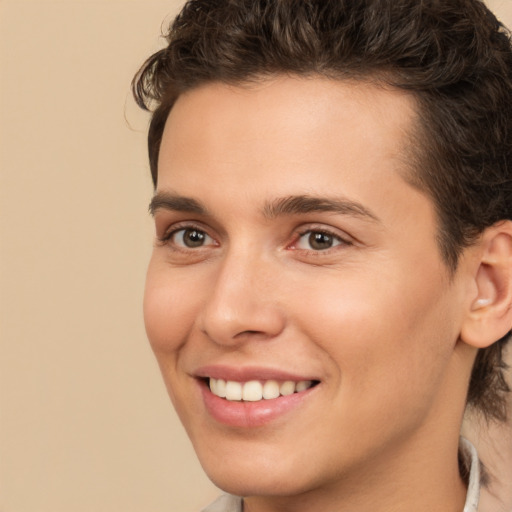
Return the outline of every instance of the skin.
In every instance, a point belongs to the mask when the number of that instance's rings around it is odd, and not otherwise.
[[[157,197],[153,204],[157,239],[148,271],[144,307],[147,332],[172,400],[208,476],[222,489],[245,497],[245,512],[323,510],[377,511],[462,511],[466,490],[457,470],[457,446],[468,381],[476,349],[459,339],[472,303],[478,295],[474,268],[482,252],[478,247],[467,249],[455,274],[450,276],[436,242],[437,221],[431,200],[406,182],[405,145],[415,120],[414,101],[408,94],[371,85],[314,78],[279,77],[243,88],[211,83],[180,96],[171,112],[164,131],[159,162]],[[280,370],[317,379],[319,383],[296,408],[259,427],[235,427],[219,423],[207,412],[196,373],[205,365]],[[279,200],[293,196],[344,200],[344,211],[278,211]],[[333,242],[330,248],[320,250],[310,245],[310,232],[330,233]],[[200,230],[204,235],[203,245],[187,247],[186,228]],[[187,201],[175,201],[175,195],[195,200]]]

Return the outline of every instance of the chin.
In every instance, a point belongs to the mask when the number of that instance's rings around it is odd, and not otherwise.
[[[230,494],[243,497],[254,496],[283,497],[297,495],[305,491],[296,480],[296,474],[290,471],[282,477],[274,472],[267,472],[265,475],[253,469],[251,474],[243,474],[232,472],[214,471],[207,474],[210,479],[217,487]]]
[[[315,487],[315,473],[308,474],[308,465],[293,457],[287,456],[274,450],[273,456],[265,457],[261,454],[253,454],[241,451],[235,456],[222,456],[200,461],[205,472],[211,481],[222,490],[233,495],[245,497],[250,496],[291,496],[303,493]]]

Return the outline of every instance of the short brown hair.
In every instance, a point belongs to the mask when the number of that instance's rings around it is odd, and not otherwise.
[[[170,110],[180,94],[208,82],[240,84],[282,73],[297,75],[319,75],[337,79],[376,80],[411,92],[416,97],[419,120],[412,157],[414,168],[411,183],[432,197],[439,219],[438,241],[441,253],[449,269],[454,272],[461,251],[472,243],[484,229],[503,219],[512,219],[512,47],[509,33],[480,0],[189,0],[173,22],[166,37],[168,45],[147,60],[134,79],[132,86],[137,104],[153,112],[148,137],[149,157],[153,182],[157,183],[157,161],[164,126]],[[504,376],[503,348],[508,340],[508,335],[478,353],[469,385],[468,402],[488,418],[506,419],[506,393],[510,390]]]

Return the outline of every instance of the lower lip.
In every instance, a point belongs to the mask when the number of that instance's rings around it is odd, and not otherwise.
[[[259,427],[271,422],[284,415],[302,406],[318,385],[301,392],[268,400],[264,399],[256,402],[244,401],[230,401],[219,397],[213,394],[205,382],[201,380],[200,384],[202,395],[206,409],[213,419],[223,424],[234,427],[247,428]]]

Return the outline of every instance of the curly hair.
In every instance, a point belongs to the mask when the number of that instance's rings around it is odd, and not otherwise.
[[[189,0],[172,24],[166,36],[167,46],[150,57],[135,76],[131,87],[138,106],[153,111],[148,136],[149,159],[153,182],[157,183],[157,162],[164,125],[174,103],[181,94],[205,83],[216,82],[242,84],[281,74],[375,81],[409,91],[417,101],[418,126],[411,135],[412,146],[410,183],[431,197],[438,217],[438,244],[444,260],[451,272],[455,271],[462,250],[473,243],[486,228],[503,219],[512,219],[512,47],[510,33],[479,0]],[[505,379],[503,350],[510,333],[486,349],[479,349],[470,380],[467,404],[489,419],[506,420],[506,395],[510,390]]]

